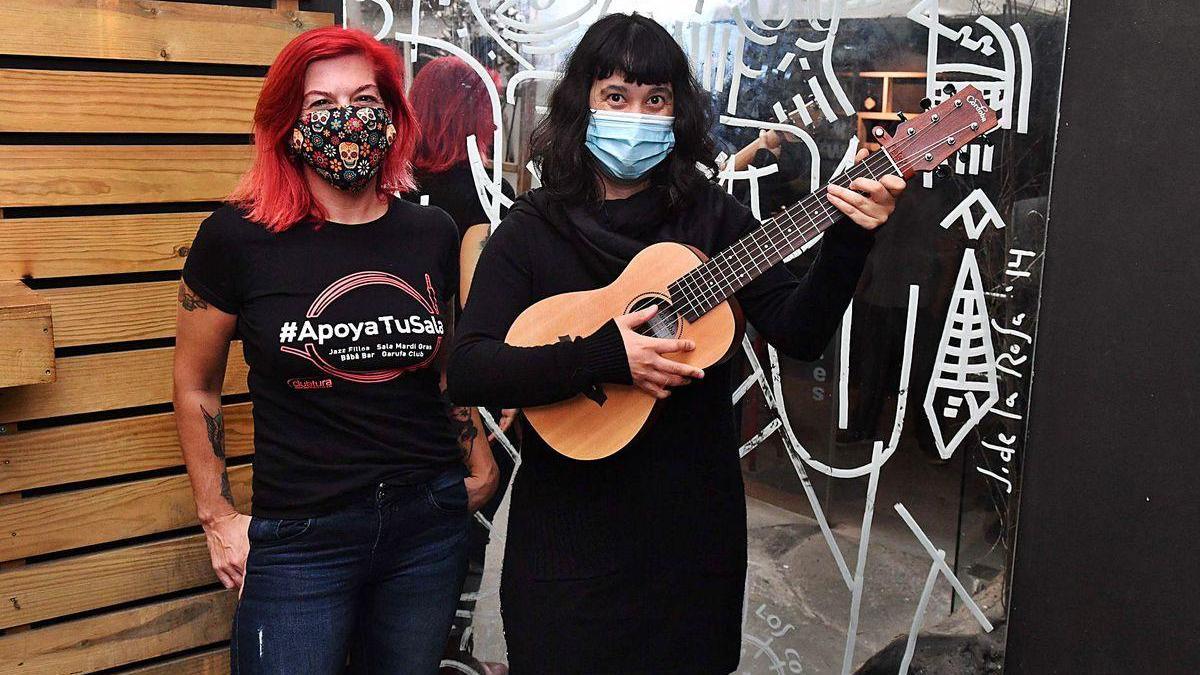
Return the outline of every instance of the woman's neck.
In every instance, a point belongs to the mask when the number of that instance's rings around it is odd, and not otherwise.
[[[388,204],[386,199],[382,200],[377,196],[376,185],[377,177],[372,179],[365,187],[357,192],[349,192],[336,189],[307,166],[304,166],[304,178],[314,198],[324,209],[329,221],[345,224],[359,224],[373,221],[381,217],[387,212]]]
[[[598,178],[600,181],[604,200],[611,200],[624,199],[632,196],[646,189],[650,184],[650,180],[646,179],[633,182],[616,181],[603,174],[599,174]]]

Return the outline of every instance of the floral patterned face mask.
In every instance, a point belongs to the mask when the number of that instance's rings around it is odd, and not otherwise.
[[[290,148],[322,177],[336,188],[352,192],[360,191],[379,171],[385,154],[395,138],[396,130],[385,107],[350,106],[304,112],[293,127]]]

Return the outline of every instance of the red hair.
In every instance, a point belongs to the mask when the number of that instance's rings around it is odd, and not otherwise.
[[[289,154],[288,139],[302,109],[305,76],[309,65],[318,60],[351,54],[363,55],[372,64],[377,87],[396,128],[395,140],[384,157],[376,182],[376,194],[384,200],[390,192],[413,190],[411,162],[420,131],[405,95],[401,64],[395,51],[362,31],[332,26],[307,31],[294,38],[281,51],[270,68],[259,96],[254,115],[254,159],[227,200],[248,211],[248,217],[275,232],[283,232],[310,215],[324,222],[327,212],[313,196],[304,178],[300,159]]]
[[[482,160],[488,161],[488,152],[495,126],[493,122],[490,96],[486,88],[493,85],[499,87],[498,74],[488,69],[493,82],[482,82],[477,72],[456,56],[443,56],[431,60],[421,68],[415,77],[409,94],[415,116],[422,130],[414,161],[417,169],[432,173],[440,173],[467,159],[466,138],[474,133]]]

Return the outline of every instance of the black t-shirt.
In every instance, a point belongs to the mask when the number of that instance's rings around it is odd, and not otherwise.
[[[448,213],[458,226],[461,238],[472,225],[489,222],[477,195],[475,183],[468,163],[462,162],[441,173],[432,173],[421,171],[415,173],[417,184],[416,190],[403,195],[404,199],[418,204],[423,196],[428,197],[428,204],[442,209]],[[511,185],[506,179],[502,179],[501,188],[502,193],[511,199],[515,198],[515,193]],[[501,207],[500,216],[506,215],[508,209]]]
[[[318,228],[306,221],[278,235],[249,220],[235,206],[221,206],[201,224],[183,271],[183,279],[194,292],[220,310],[237,315],[237,334],[243,341],[254,420],[253,514],[265,518],[300,518],[326,513],[380,482],[416,482],[461,460],[440,386],[438,362],[446,349],[447,309],[458,284],[458,232],[452,220],[441,210],[390,198],[387,213],[375,221],[359,224],[326,223]]]

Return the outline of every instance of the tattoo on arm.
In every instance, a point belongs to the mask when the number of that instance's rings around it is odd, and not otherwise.
[[[178,300],[183,309],[190,312],[199,309],[207,309],[208,305],[206,301],[191,291],[185,284],[181,282],[179,287]]]
[[[223,469],[221,476],[221,494],[231,506],[235,506],[235,501],[232,492],[227,470]]]
[[[215,415],[210,414],[202,405],[201,407],[202,412],[206,422],[208,437],[215,456],[220,459],[224,460],[226,456],[225,447],[225,437],[223,413],[219,408]]]
[[[473,422],[471,414],[471,408],[453,405],[448,399],[444,399],[447,407],[449,420],[454,431],[464,460],[468,459],[473,449],[473,444],[478,435],[478,430]]]
[[[222,461],[221,478],[221,494],[231,505],[235,505],[225,463],[226,456],[225,443],[225,434],[223,413],[219,408],[215,415],[210,414],[202,405],[201,410],[206,423],[208,438],[215,456]]]

